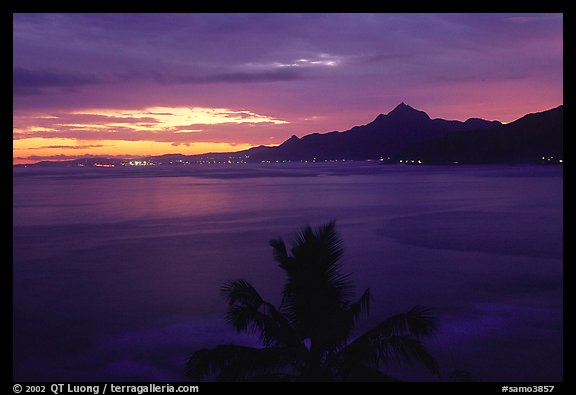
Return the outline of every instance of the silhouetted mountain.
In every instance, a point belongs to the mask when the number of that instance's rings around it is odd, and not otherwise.
[[[380,114],[371,122],[365,125],[354,127],[344,132],[314,133],[300,138],[293,136],[278,147],[264,151],[256,152],[251,155],[251,160],[289,160],[293,161],[306,160],[353,160],[376,159],[382,157],[394,157],[412,144],[441,137],[452,131],[462,131],[501,125],[499,121],[487,121],[476,118],[470,119],[465,122],[439,119],[432,119],[424,112],[413,108],[408,105],[401,103],[386,115]]]
[[[563,105],[553,109],[538,113],[528,114],[513,122],[488,129],[454,133],[450,133],[441,138],[412,145],[400,154],[397,159],[418,159],[425,163],[509,163],[532,162],[558,163],[563,157]]]
[[[101,164],[125,165],[137,162],[149,164],[232,163],[271,161],[275,162],[290,161],[361,160],[384,158],[385,163],[398,163],[400,159],[420,160],[426,163],[453,163],[532,162],[562,157],[563,107],[525,116],[509,124],[475,118],[470,118],[464,122],[455,120],[432,119],[424,112],[402,103],[387,114],[380,114],[371,122],[342,132],[314,133],[299,138],[294,135],[277,147],[261,146],[233,153],[210,153],[198,155],[169,154],[135,159],[120,159],[92,158],[61,162],[39,162],[38,166],[93,166]]]

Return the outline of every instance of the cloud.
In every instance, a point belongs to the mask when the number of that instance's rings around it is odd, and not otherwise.
[[[261,70],[270,69],[295,68],[329,67],[335,67],[341,65],[345,57],[324,53],[320,53],[318,54],[312,54],[306,57],[302,57],[287,61],[273,61],[264,63],[250,62],[245,65],[245,67],[256,69],[263,69]]]
[[[18,116],[14,118],[13,141],[21,141],[17,146],[35,149],[58,148],[64,149],[101,148],[98,144],[102,141],[142,141],[175,143],[208,142],[219,142],[227,140],[231,143],[244,143],[251,140],[249,135],[265,133],[272,127],[283,126],[289,127],[289,122],[270,116],[243,109],[192,107],[167,107],[160,106],[138,109],[87,109],[51,114],[37,114],[29,116]],[[61,143],[55,139],[75,140],[71,147],[68,143]],[[87,144],[78,145],[81,140]]]
[[[195,82],[230,83],[242,83],[265,82],[277,82],[298,80],[304,78],[303,74],[292,70],[270,70],[272,71],[250,72],[231,72],[202,76],[189,76],[177,78],[179,82],[191,83]]]
[[[276,118],[260,114],[247,110],[237,110],[225,108],[191,107],[170,107],[159,106],[142,109],[87,109],[75,111],[70,113],[70,117],[75,118],[77,116],[94,116],[104,121],[103,124],[108,125],[118,123],[135,124],[135,129],[142,128],[142,123],[154,123],[154,128],[174,128],[183,126],[187,127],[197,125],[210,125],[228,123],[264,123],[283,124],[288,122]],[[92,119],[88,119],[87,125],[93,125]],[[122,122],[116,122],[118,118]],[[113,122],[105,122],[110,119]],[[152,118],[148,115],[154,115]]]
[[[91,148],[97,148],[108,147],[111,145],[97,144],[88,144],[84,145],[54,145],[42,146],[26,148],[29,150],[44,149],[77,149],[79,150]]]
[[[230,71],[214,73],[175,74],[171,75],[155,72],[127,72],[111,74],[88,74],[58,70],[34,69],[19,67],[13,67],[13,95],[20,96],[42,95],[76,91],[80,88],[92,85],[113,84],[123,84],[135,81],[166,85],[212,83],[259,83],[292,81],[307,78],[304,74],[295,70]],[[330,63],[334,61],[309,61],[309,63],[326,62]]]
[[[62,90],[73,90],[81,86],[100,84],[106,82],[103,78],[93,74],[72,73],[53,70],[35,70],[16,66],[13,70],[13,95],[31,95],[44,94]]]

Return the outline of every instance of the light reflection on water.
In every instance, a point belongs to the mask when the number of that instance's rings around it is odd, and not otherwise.
[[[14,379],[150,380],[179,379],[183,360],[193,349],[225,342],[251,342],[250,337],[234,335],[226,326],[223,317],[225,307],[217,291],[224,280],[247,278],[270,300],[278,303],[281,272],[272,261],[268,240],[280,236],[289,239],[300,226],[336,219],[345,245],[344,269],[352,273],[359,291],[368,286],[374,291],[372,324],[382,317],[422,303],[436,308],[444,326],[431,343],[447,369],[467,369],[485,380],[558,380],[562,372],[562,172],[560,168],[527,166],[428,167],[377,166],[370,164],[340,164],[336,165],[219,167],[169,170],[163,169],[158,173],[120,173],[113,169],[83,173],[77,169],[35,172],[14,170]]]

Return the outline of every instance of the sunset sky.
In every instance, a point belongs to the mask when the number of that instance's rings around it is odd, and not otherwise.
[[[129,156],[236,151],[263,144],[279,144],[291,136],[345,129],[370,122],[380,113],[388,113],[401,101],[426,112],[433,118],[465,120],[472,116],[509,123],[527,113],[545,110],[563,104],[563,14],[165,14],[13,14],[13,163],[80,158],[86,156]]]

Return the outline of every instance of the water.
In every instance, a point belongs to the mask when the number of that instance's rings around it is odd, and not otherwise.
[[[563,258],[562,167],[531,166],[380,166],[372,163],[300,164],[133,169],[14,169],[13,199],[14,380],[181,380],[184,362],[193,350],[224,343],[254,344],[254,337],[235,334],[224,322],[225,305],[217,291],[224,281],[245,277],[270,301],[279,303],[282,272],[274,263],[268,241],[280,236],[287,240],[304,224],[319,225],[335,218],[345,246],[344,270],[352,273],[359,294],[369,286],[373,294],[371,316],[359,329],[367,329],[388,315],[404,311],[417,304],[435,307],[441,328],[427,343],[440,362],[444,380],[452,369],[466,369],[482,381],[545,381],[562,379],[562,274]],[[415,367],[403,366],[392,373],[420,380],[439,380]]]

